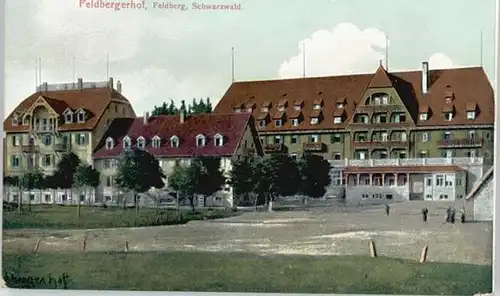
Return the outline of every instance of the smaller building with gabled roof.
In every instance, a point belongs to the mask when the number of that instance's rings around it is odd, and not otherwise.
[[[494,179],[495,181],[494,172],[494,167],[491,167],[484,175],[481,179],[468,195],[466,201],[468,210],[472,210],[473,216],[473,220],[478,221],[492,221],[493,219],[494,205],[493,201],[494,197]]]
[[[198,156],[206,156],[221,157],[221,168],[228,179],[234,156],[243,155],[262,155],[263,151],[258,136],[253,117],[248,113],[216,114],[201,114],[187,115],[181,112],[181,114],[172,116],[150,116],[146,112],[143,117],[115,119],[96,148],[93,156],[95,166],[101,173],[101,187],[97,192],[103,196],[103,200],[111,202],[118,199],[119,194],[115,188],[113,180],[117,173],[118,159],[128,150],[136,148],[146,150],[157,158],[162,169],[167,177],[165,183],[168,188],[168,178],[176,164],[189,164],[192,159]],[[232,189],[227,183],[218,195],[206,202],[218,206],[233,206]]]

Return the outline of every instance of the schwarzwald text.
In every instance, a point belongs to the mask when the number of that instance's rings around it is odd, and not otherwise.
[[[241,10],[241,4],[214,4],[196,3],[192,3],[192,9],[197,10]]]

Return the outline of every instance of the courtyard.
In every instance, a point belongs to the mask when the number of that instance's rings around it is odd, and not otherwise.
[[[3,231],[3,248],[5,253],[17,253],[32,252],[36,244],[39,252],[82,252],[82,244],[85,239],[85,252],[100,252],[125,251],[127,247],[130,252],[159,251],[180,251],[241,252],[262,255],[369,255],[369,240],[375,241],[379,256],[413,260],[419,260],[423,246],[429,247],[428,261],[488,265],[492,263],[492,224],[486,223],[444,224],[444,212],[451,203],[441,202],[430,203],[418,202],[406,202],[391,205],[391,215],[386,216],[383,206],[347,207],[334,206],[312,208],[302,211],[250,212],[237,216],[219,220],[192,221],[186,224],[180,225],[134,228],[67,230],[9,229]],[[422,223],[420,211],[424,205],[429,209],[429,223]]]

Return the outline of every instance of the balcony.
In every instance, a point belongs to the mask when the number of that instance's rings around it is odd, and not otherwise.
[[[437,142],[437,146],[440,148],[479,148],[483,146],[483,139],[444,139],[446,140],[441,140]]]
[[[303,150],[307,151],[322,152],[323,150],[323,143],[319,142],[313,142],[311,143],[304,143],[303,146]]]
[[[395,112],[406,112],[406,110],[403,106],[399,105],[361,105],[357,107],[356,112],[359,113],[376,113]]]
[[[61,143],[63,144],[55,144],[54,146],[54,150],[57,152],[65,152],[69,151],[69,145],[67,144]]]
[[[22,145],[21,148],[23,153],[27,153],[31,154],[34,153],[38,153],[39,151],[39,146],[37,145],[31,144],[29,145]]]
[[[394,140],[390,140],[388,141],[353,141],[352,143],[352,147],[355,148],[361,148],[359,147],[368,148],[407,148],[408,146],[408,142],[406,141]]]
[[[283,152],[284,145],[281,143],[277,143],[279,144],[265,144],[264,147],[264,152],[269,153],[276,153]]]

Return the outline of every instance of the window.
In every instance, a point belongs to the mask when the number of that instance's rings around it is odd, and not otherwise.
[[[13,119],[12,117],[12,124],[13,126],[17,126],[19,123],[19,119],[17,115],[14,115]]]
[[[462,186],[462,179],[461,178],[457,178],[455,181],[455,185],[458,186]]]
[[[443,194],[439,196],[441,200],[442,199],[448,199],[448,195]]]
[[[301,110],[302,106],[300,105],[295,105],[294,108],[294,110],[299,111]]]
[[[205,146],[205,137],[202,135],[198,135],[196,138],[196,143],[197,147],[200,147]]]
[[[420,113],[419,119],[422,121],[424,121],[428,120],[428,113]]]
[[[47,204],[48,203],[51,201],[51,195],[49,194],[45,194],[44,196],[44,200]]]
[[[274,144],[281,144],[282,142],[282,137],[280,135],[276,135],[275,137],[274,135]]]
[[[145,138],[141,136],[141,138],[140,136],[137,140],[137,148],[142,149],[144,149],[146,145],[146,142]]]
[[[313,109],[316,110],[321,109],[321,104],[313,104]]]
[[[477,155],[476,150],[471,150],[467,152],[467,157],[473,158],[477,157]]]
[[[389,103],[389,99],[388,96],[382,96],[382,104],[387,105]]]
[[[334,117],[334,124],[337,124],[342,123],[342,117],[336,116],[338,117]]]
[[[453,186],[453,183],[450,177],[448,176],[449,177],[445,177],[445,186],[449,187]]]
[[[392,200],[393,199],[393,195],[391,194],[386,194],[386,199]]]
[[[309,138],[309,142],[311,143],[315,143],[319,142],[319,135],[311,135]]]
[[[341,143],[342,141],[342,135],[340,134],[332,134],[331,137],[331,141],[332,145],[334,143]]]
[[[381,139],[383,142],[387,142],[388,140],[388,133],[382,133],[381,135]]]
[[[30,115],[26,115],[24,118],[23,125],[29,125],[30,123],[30,119],[31,121]]]
[[[21,140],[20,136],[12,136],[12,146],[16,147],[20,146],[20,138]]]
[[[218,134],[214,137],[215,141],[215,146],[223,146],[223,136],[219,134]],[[246,142],[245,140],[245,144],[246,146]]]
[[[114,146],[114,140],[111,138],[107,138],[106,141],[106,149],[112,149]]]
[[[429,139],[429,134],[427,132],[423,132],[425,133],[422,133],[422,142],[427,142]]]
[[[180,147],[179,146],[179,138],[176,136],[174,136],[170,139],[171,143],[171,147],[176,148]]]
[[[474,140],[475,140],[476,136],[476,135],[475,131],[469,131],[469,139]]]
[[[279,105],[278,110],[283,112],[284,110],[285,112],[285,106],[281,105],[283,106],[280,106]]]
[[[14,167],[19,167],[21,162],[21,160],[20,156],[16,155],[12,155],[11,158],[11,166]]]
[[[236,108],[238,107],[234,108],[233,107],[233,111],[236,113],[237,113],[241,112],[241,108]]]
[[[459,195],[458,194],[457,199],[463,199],[463,195]]]
[[[362,194],[362,199],[367,199],[369,196],[366,194]]]
[[[153,148],[159,148],[161,145],[161,139],[157,136],[155,136],[154,138],[153,136],[152,143]]]
[[[105,168],[116,168],[117,166],[117,161],[114,159],[105,159],[104,164]]]
[[[337,102],[336,107],[340,109],[344,108],[344,104],[342,103],[338,103]]]
[[[444,176],[442,175],[437,175],[436,178],[436,186],[444,186]]]
[[[340,153],[335,153],[334,156],[334,160],[341,160],[342,158],[342,154]]]
[[[299,119],[297,118],[293,118],[295,119],[291,119],[291,125],[294,126],[298,126],[299,124]]]
[[[68,112],[65,116],[65,123],[72,123],[73,121],[73,114],[69,113]]]
[[[52,156],[47,154],[48,155],[44,155],[43,160],[43,166],[51,166],[52,164]]]
[[[299,142],[299,136],[297,135],[292,135],[291,138],[291,144],[298,144]]]
[[[79,200],[81,202],[85,201],[86,197],[85,194],[82,193],[81,195],[80,193]]]
[[[276,120],[275,121],[275,126],[277,127],[281,127],[282,125],[282,120],[280,119]]]
[[[29,199],[30,201],[34,201],[35,199],[35,194],[31,193],[29,195]]]
[[[79,123],[84,123],[85,121],[85,113],[84,111],[80,111],[78,114],[78,118],[77,119]]]
[[[427,151],[422,151],[419,153],[420,157],[421,158],[427,158]]]
[[[46,146],[50,146],[52,143],[52,139],[51,135],[45,135],[44,138],[44,145]]]
[[[130,149],[132,145],[131,138],[127,136],[125,138],[124,136],[123,143],[123,148],[126,149]]]
[[[269,110],[269,108],[267,107],[262,107],[261,110],[261,112],[268,112]]]
[[[432,200],[432,195],[428,194],[426,195],[426,199],[428,199]]]
[[[474,120],[476,117],[476,112],[474,111],[468,111],[467,114],[467,119],[470,120]]]
[[[294,160],[297,160],[298,157],[296,153],[292,153],[291,155],[290,153],[290,157]]]
[[[77,144],[80,145],[86,145],[87,143],[86,144],[87,140],[86,142],[87,138],[86,140],[86,134],[82,133],[80,133],[79,135],[78,133],[77,140]]]
[[[319,123],[319,118],[315,117],[311,118],[310,124],[311,123],[313,125],[315,125]]]
[[[106,186],[108,187],[112,187],[113,185],[113,177],[111,176],[107,176],[106,179]]]
[[[262,128],[266,127],[266,121],[264,120],[262,120],[259,122],[259,126]]]
[[[445,113],[445,120],[447,121],[451,121],[453,118],[453,113],[449,112]]]

